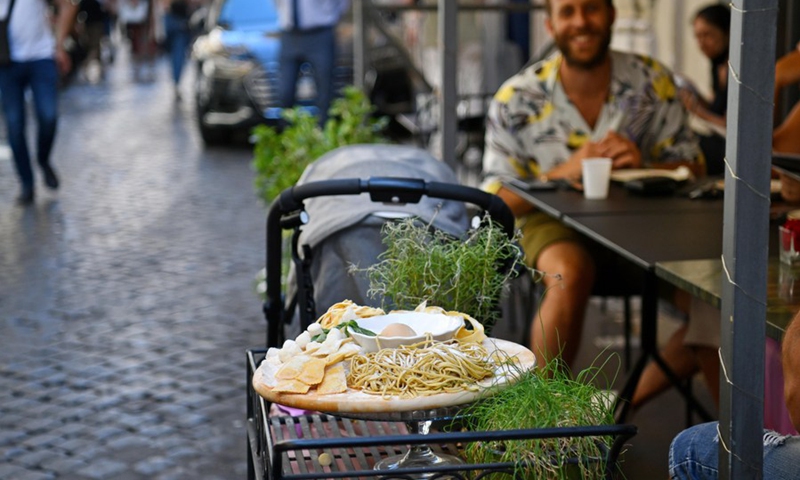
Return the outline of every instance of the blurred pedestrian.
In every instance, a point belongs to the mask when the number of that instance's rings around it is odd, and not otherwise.
[[[119,0],[117,7],[118,20],[122,25],[126,36],[130,43],[131,57],[135,80],[144,79],[143,75],[146,64],[153,62],[153,40],[151,4],[149,0]]]
[[[101,54],[101,47],[104,34],[105,23],[108,16],[104,3],[99,0],[81,0],[79,4],[78,22],[81,27],[79,37],[87,52],[84,68],[84,74],[87,80],[91,83],[98,83],[104,76],[104,72]]]
[[[281,26],[281,43],[279,97],[282,108],[292,108],[296,102],[296,86],[301,66],[306,62],[311,65],[316,86],[316,104],[320,121],[323,125],[327,119],[328,110],[333,96],[333,75],[336,51],[336,26],[349,6],[349,0],[276,0]]]
[[[172,76],[174,86],[175,98],[179,100],[181,96],[179,86],[182,73],[186,59],[187,53],[191,40],[191,34],[189,22],[192,12],[192,7],[188,0],[163,0],[165,39],[166,47],[169,53]]]
[[[0,66],[0,91],[9,141],[21,187],[17,202],[24,205],[34,202],[34,177],[26,137],[26,121],[25,92],[29,89],[32,93],[37,125],[37,161],[44,177],[45,185],[51,189],[58,189],[59,181],[50,161],[50,155],[56,132],[57,120],[57,100],[59,80],[59,72],[66,73],[71,69],[71,59],[63,47],[64,41],[73,28],[78,9],[77,5],[68,0],[56,0],[57,12],[54,35],[48,16],[49,9],[47,0],[0,0],[0,10],[9,21],[10,63]]]

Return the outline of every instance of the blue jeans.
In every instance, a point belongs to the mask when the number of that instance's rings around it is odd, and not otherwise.
[[[333,95],[333,73],[335,62],[335,32],[334,27],[322,27],[307,31],[293,31],[283,32],[281,36],[280,75],[278,94],[281,108],[290,108],[295,105],[296,95],[295,91],[301,65],[307,62],[312,66],[314,79],[316,86],[316,96],[315,106],[319,109],[320,123],[324,123],[327,118],[328,111]]]
[[[718,478],[718,458],[719,444],[717,432],[717,421],[693,426],[679,433],[672,442],[669,453],[669,465],[670,479],[677,480],[691,479],[696,480]],[[800,465],[800,436],[785,436],[769,430],[765,430],[764,437],[763,478],[770,480],[789,480],[798,478],[798,465]]]
[[[177,17],[168,13],[164,15],[164,23],[167,46],[169,53],[173,80],[176,87],[179,83],[184,66],[191,37],[186,18]]]
[[[25,92],[29,87],[32,92],[38,129],[37,138],[37,161],[42,166],[49,166],[49,159],[56,132],[58,88],[59,76],[54,59],[43,59],[26,62],[12,62],[9,66],[0,68],[0,93],[2,97],[2,106],[6,121],[10,146],[13,154],[17,174],[24,189],[32,189],[34,180],[26,138],[26,123]]]

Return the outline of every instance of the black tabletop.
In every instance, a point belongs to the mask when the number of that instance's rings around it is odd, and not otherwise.
[[[564,216],[575,216],[675,212],[701,212],[716,211],[722,217],[723,205],[722,199],[691,199],[683,195],[657,196],[642,196],[629,192],[619,184],[613,183],[609,189],[609,195],[606,199],[594,200],[586,200],[582,193],[575,190],[562,188],[554,190],[529,190],[520,187],[522,185],[508,184],[504,186],[546,213],[557,218]]]
[[[544,191],[526,190],[514,185],[505,186],[544,212],[558,219],[639,266],[646,269],[654,269],[656,262],[697,259],[720,258],[722,249],[722,228],[724,204],[721,199],[703,199],[693,200],[680,195],[647,197],[636,196],[619,185],[611,184],[608,198],[599,200],[586,200],[579,191],[561,189]]]
[[[632,213],[621,215],[600,215],[566,216],[562,218],[563,222],[643,268],[652,270],[658,262],[698,259],[720,258],[722,251],[722,230],[723,216],[721,210],[710,209],[705,211],[670,211],[657,214],[651,213]]]

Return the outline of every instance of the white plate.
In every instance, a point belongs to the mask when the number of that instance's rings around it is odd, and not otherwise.
[[[381,348],[395,348],[401,345],[410,345],[424,341],[429,333],[434,340],[443,341],[452,339],[458,329],[465,324],[463,317],[417,312],[398,312],[355,320],[360,327],[376,333],[376,337],[361,334],[348,328],[348,332],[359,345],[367,352],[377,351]],[[415,331],[416,336],[400,337],[384,337],[379,334],[386,326],[395,323],[399,323],[407,325]]]
[[[611,181],[624,182],[643,178],[662,177],[670,178],[678,181],[684,181],[692,178],[691,170],[684,165],[673,170],[665,169],[623,169],[611,171]]]

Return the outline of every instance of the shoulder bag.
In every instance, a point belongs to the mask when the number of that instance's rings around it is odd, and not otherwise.
[[[12,12],[15,0],[10,0],[7,14],[4,19],[0,23],[0,67],[8,66],[11,62],[11,56],[9,38],[9,26]]]

